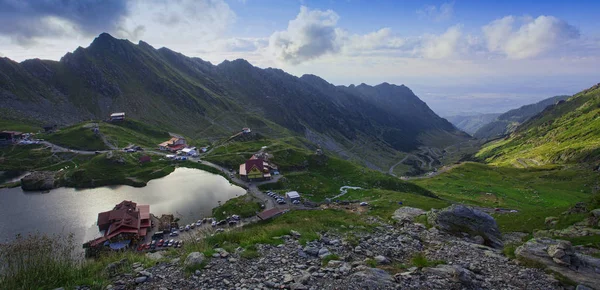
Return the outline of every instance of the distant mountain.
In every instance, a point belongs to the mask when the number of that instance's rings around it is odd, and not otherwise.
[[[459,142],[469,137],[438,116],[407,87],[387,84],[337,87],[316,76],[296,77],[278,69],[260,69],[243,60],[227,61],[215,66],[198,58],[191,58],[165,48],[156,49],[141,40],[137,45],[125,40],[119,40],[103,32],[86,48],[80,47],[57,61],[34,59],[19,63],[0,57],[0,114],[5,118],[21,119],[25,117],[44,123],[68,124],[91,119],[105,119],[110,113],[122,111],[129,116],[171,132],[180,132],[194,138],[212,140],[228,136],[244,127],[250,127],[266,135],[274,137],[290,135],[302,136],[326,149],[345,157],[364,161],[373,168],[387,167],[398,151],[412,151],[421,146],[443,146]]]
[[[496,120],[489,123],[483,126],[476,131],[473,136],[480,139],[487,139],[506,135],[512,132],[521,124],[542,111],[547,107],[556,103],[562,100],[566,100],[569,96],[564,95],[562,96],[557,96],[549,98],[533,104],[523,106],[517,109],[511,110],[498,116]]]
[[[446,116],[445,118],[459,129],[472,135],[480,128],[496,120],[501,114],[497,113],[490,113],[488,114],[482,114],[464,115]]]
[[[535,166],[550,163],[591,163],[597,168],[600,164],[600,83],[571,97],[566,100],[547,107],[540,113],[519,126],[509,137],[489,144],[478,153],[478,157],[489,162],[499,164],[511,164],[517,166]]]

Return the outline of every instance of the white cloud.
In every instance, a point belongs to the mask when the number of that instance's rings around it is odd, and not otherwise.
[[[460,43],[463,39],[460,25],[456,25],[451,27],[444,33],[440,35],[428,35],[424,37],[421,55],[426,58],[435,59],[449,58],[455,56],[459,54]]]
[[[338,51],[339,47],[337,42],[338,34],[335,27],[339,17],[334,11],[330,10],[323,11],[319,10],[311,10],[304,6],[302,6],[299,13],[296,18],[290,21],[286,30],[273,33],[270,37],[268,51],[279,61],[293,63],[298,63],[316,58],[325,54]]]
[[[522,25],[516,27],[517,18],[513,16],[507,16],[503,18],[495,20],[482,28],[483,33],[486,40],[489,51],[503,54],[512,59],[521,59],[534,57],[553,50],[571,40],[579,37],[579,31],[574,27],[564,21],[552,16],[542,16],[533,19],[528,17],[521,18]]]
[[[448,20],[452,18],[454,11],[454,2],[447,2],[442,4],[438,7],[434,5],[426,5],[423,9],[417,10],[417,14],[421,16],[432,20],[436,22],[440,22]]]

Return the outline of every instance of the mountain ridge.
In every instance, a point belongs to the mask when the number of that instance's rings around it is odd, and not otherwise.
[[[103,32],[86,48],[80,47],[66,54],[58,61],[33,59],[17,63],[4,58],[0,63],[0,103],[7,118],[27,117],[45,123],[71,124],[88,119],[103,119],[114,111],[125,111],[128,115],[147,123],[210,141],[247,127],[257,128],[267,135],[280,136],[295,134],[320,144],[326,149],[345,154],[347,158],[362,159],[351,149],[358,143],[371,144],[388,154],[373,160],[377,167],[386,167],[395,155],[394,151],[411,151],[428,144],[429,136],[442,135],[453,136],[446,143],[460,142],[468,137],[436,114],[407,87],[384,83],[374,86],[364,85],[344,87],[336,86],[319,77],[306,75],[297,77],[275,68],[259,69],[243,59],[225,60],[216,66],[197,57],[189,57],[164,47],[158,49],[140,40],[137,45],[127,40],[117,39]]]

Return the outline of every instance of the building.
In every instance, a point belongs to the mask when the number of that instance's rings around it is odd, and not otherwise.
[[[196,147],[187,147],[182,149],[181,148],[181,152],[186,155],[191,156],[197,156],[198,154],[196,150]]]
[[[244,163],[239,165],[239,174],[241,179],[249,181],[259,181],[271,179],[270,169],[270,165],[264,159],[253,157]]]
[[[261,220],[267,220],[273,218],[282,214],[286,213],[288,210],[281,209],[275,208],[271,208],[273,209],[266,210],[258,214],[257,217]]]
[[[158,144],[159,150],[164,151],[176,152],[177,151],[183,149],[187,146],[185,138],[181,137],[172,137],[171,139],[162,143]]]
[[[300,200],[300,194],[296,191],[290,191],[292,192],[288,192],[284,195],[286,195],[286,198],[288,198],[292,201],[296,200]]]
[[[249,128],[242,128],[242,133],[247,134],[247,133],[251,133],[251,129]]]
[[[107,242],[115,242],[127,240],[132,241],[144,239],[151,226],[149,205],[139,205],[131,201],[123,201],[115,206],[111,211],[102,212],[98,214],[97,225],[103,236],[88,243],[90,247],[94,247]]]
[[[116,113],[112,113],[110,116],[110,120],[111,122],[118,121],[124,121],[125,119],[125,113],[123,112],[120,112]]]
[[[0,144],[4,145],[15,144],[19,142],[19,141],[23,139],[23,134],[22,132],[14,131],[0,131]]]

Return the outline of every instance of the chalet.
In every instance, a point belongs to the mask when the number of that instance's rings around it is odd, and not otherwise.
[[[110,116],[110,120],[111,122],[120,121],[124,121],[125,119],[125,113],[123,112],[120,112],[116,113],[112,113]]]
[[[162,143],[158,144],[159,150],[164,151],[176,152],[177,151],[183,149],[187,146],[185,138],[179,137],[172,137],[171,139]]]
[[[239,174],[241,179],[249,181],[259,181],[271,179],[270,170],[272,166],[262,158],[257,158],[256,156],[252,156],[249,160],[239,166]]]
[[[251,133],[251,129],[249,128],[242,128],[242,133],[247,134],[247,133]]]
[[[296,200],[300,200],[300,194],[296,191],[290,191],[285,194],[286,198],[289,198],[291,201]]]
[[[115,206],[111,211],[102,212],[98,214],[97,224],[102,236],[88,243],[90,247],[94,247],[109,242],[127,241],[144,239],[151,226],[149,205],[139,205],[131,201],[123,201]]]
[[[181,149],[181,153],[190,156],[198,156],[198,154],[196,148],[197,147],[188,147]]]
[[[23,138],[23,134],[22,132],[12,131],[0,131],[0,145],[4,145],[15,144],[19,142]]]

